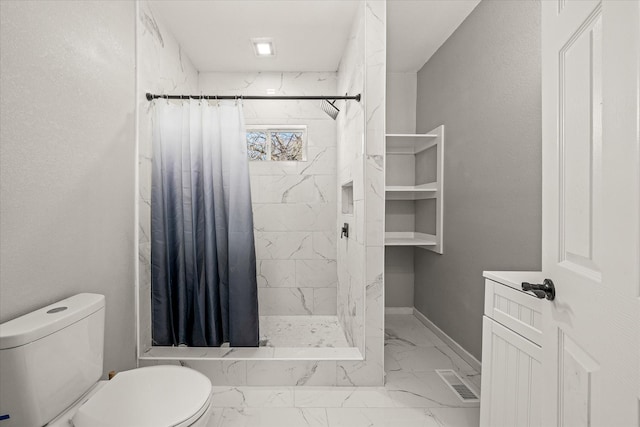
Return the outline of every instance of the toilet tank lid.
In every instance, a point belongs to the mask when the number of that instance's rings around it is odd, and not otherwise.
[[[4,323],[0,324],[0,350],[22,346],[58,331],[104,308],[105,304],[105,297],[99,294],[81,293],[49,305]]]

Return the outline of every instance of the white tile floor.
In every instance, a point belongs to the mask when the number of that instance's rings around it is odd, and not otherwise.
[[[387,315],[386,323],[385,365],[387,373],[386,387],[214,387],[213,416],[207,427],[419,427],[477,427],[479,420],[479,403],[462,403],[437,375],[434,369],[454,369],[479,391],[480,375],[475,371],[412,315]]]

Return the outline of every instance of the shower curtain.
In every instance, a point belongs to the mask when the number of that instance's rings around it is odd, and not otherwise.
[[[206,101],[190,100],[178,104],[160,99],[154,101],[151,210],[152,333],[154,345],[218,346],[227,341],[232,346],[257,346],[259,342],[256,264],[245,128],[241,102],[228,101],[211,104]]]

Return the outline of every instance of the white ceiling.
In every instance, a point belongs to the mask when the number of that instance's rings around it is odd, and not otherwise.
[[[350,32],[358,2],[346,0],[323,0],[303,1],[299,0],[257,1],[244,0],[186,1],[153,1],[153,9],[161,14],[162,18],[199,71],[336,71]],[[256,58],[250,38],[268,37],[273,38],[277,56],[269,58]]]
[[[195,66],[200,71],[336,71],[348,39],[359,2],[350,0],[220,0],[206,1],[184,0],[153,1],[153,8],[167,25]],[[388,70],[394,72],[416,72],[424,64],[474,8],[480,0],[388,0]],[[259,58],[255,56],[250,38],[269,37],[274,40],[277,56],[272,58]]]

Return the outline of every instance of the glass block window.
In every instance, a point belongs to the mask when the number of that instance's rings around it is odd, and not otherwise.
[[[306,161],[306,126],[248,126],[247,133],[247,144],[249,161]]]

